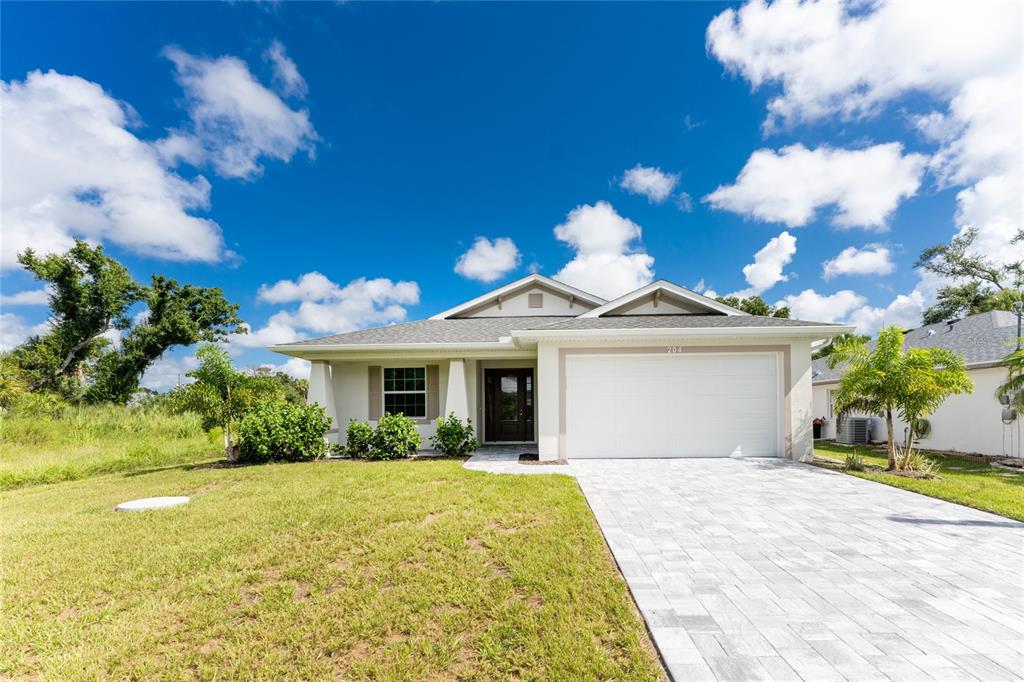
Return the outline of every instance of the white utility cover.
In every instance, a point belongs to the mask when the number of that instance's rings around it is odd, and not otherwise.
[[[143,498],[122,503],[116,506],[116,511],[127,512],[134,512],[169,508],[183,505],[189,502],[190,498],[186,496],[162,496],[164,497]]]
[[[719,354],[661,352],[657,354],[566,355],[566,457],[578,458],[779,456],[780,392],[777,353]]]

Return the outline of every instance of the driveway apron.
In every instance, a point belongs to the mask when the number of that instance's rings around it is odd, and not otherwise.
[[[675,680],[1024,680],[1024,524],[929,497],[807,465],[772,459],[654,459],[650,460],[576,460],[570,464],[636,600],[666,666]]]

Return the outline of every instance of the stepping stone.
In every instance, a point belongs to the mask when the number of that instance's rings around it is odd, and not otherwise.
[[[118,504],[115,510],[125,512],[134,512],[169,508],[183,505],[189,502],[190,498],[186,496],[164,496],[160,497],[144,498]]]

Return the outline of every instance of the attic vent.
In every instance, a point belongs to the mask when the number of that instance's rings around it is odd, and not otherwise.
[[[529,293],[528,296],[528,308],[543,308],[543,293]]]

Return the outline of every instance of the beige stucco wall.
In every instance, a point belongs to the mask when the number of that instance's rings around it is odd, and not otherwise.
[[[546,315],[575,316],[594,308],[593,304],[574,299],[571,304],[568,296],[564,294],[540,285],[534,285],[503,298],[500,306],[496,303],[483,306],[460,316],[471,317],[493,317]],[[541,293],[543,297],[541,308],[529,308],[529,293]]]
[[[337,421],[339,428],[339,442],[345,444],[345,430],[350,419],[364,421],[368,419],[369,366],[394,367],[414,367],[434,364],[439,366],[439,378],[438,397],[440,414],[446,414],[449,359],[440,359],[404,358],[397,360],[348,361],[331,361],[331,365]],[[475,402],[476,376],[474,362],[467,360],[466,370],[467,390],[471,407]],[[422,439],[422,447],[429,447],[429,437],[435,433],[435,425],[433,420],[417,420],[417,429]],[[377,424],[374,419],[370,425]]]
[[[642,348],[662,349],[667,346],[733,348],[775,346],[788,348],[789,368],[789,400],[780,400],[784,455],[796,460],[807,461],[813,458],[812,417],[811,354],[809,339],[768,337],[676,339],[659,337],[644,339],[594,339],[571,341],[541,341],[538,345],[538,446],[541,459],[553,460],[564,457],[560,436],[560,421],[559,410],[561,386],[560,351],[564,349],[603,348]],[[780,372],[785,370],[785,364],[780,351]]]
[[[1024,424],[1016,422],[1004,426],[1001,421],[1001,406],[995,396],[996,387],[1006,378],[1006,370],[998,367],[973,369],[969,373],[975,384],[974,393],[949,397],[935,413],[928,417],[933,431],[928,438],[920,440],[920,446],[927,449],[993,455],[1020,455],[1024,450],[1019,445],[1024,434]],[[828,415],[827,390],[837,388],[837,384],[814,386],[814,416]],[[906,424],[897,418],[895,422],[895,433],[898,440],[902,441]],[[832,418],[823,432],[825,438],[835,438],[835,419]]]

